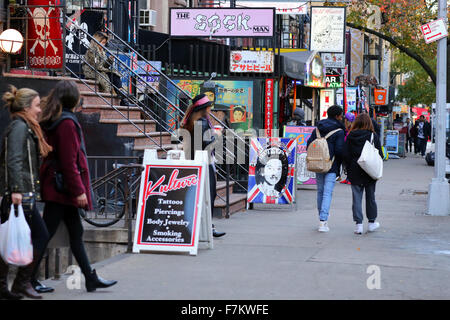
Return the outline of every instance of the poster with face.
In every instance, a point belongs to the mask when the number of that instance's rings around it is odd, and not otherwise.
[[[315,173],[307,170],[306,163],[307,146],[307,142],[315,128],[316,127],[311,127],[285,126],[284,131],[284,137],[286,138],[295,139],[297,142],[297,184],[302,185],[316,185],[316,177]]]
[[[143,191],[140,196],[142,197],[142,206],[140,210],[139,220],[136,227],[138,234],[137,241],[137,245],[144,245],[149,246],[149,251],[152,247],[159,246],[165,246],[190,247],[194,246],[198,214],[199,189],[201,178],[201,174],[202,168],[193,166],[188,167],[176,166],[169,166],[147,165],[145,172],[145,183]]]
[[[295,189],[295,181],[294,177],[296,161],[296,149],[297,143],[295,139],[279,138],[255,138],[251,139],[250,154],[248,191],[248,197],[247,202],[252,203],[285,204],[290,204],[294,201]]]
[[[204,80],[174,80],[174,83],[183,90],[189,93],[193,97],[201,93],[207,95],[210,100],[214,102],[212,106],[212,111],[221,111],[225,112],[227,118],[230,119],[232,129],[241,129],[245,131],[253,127],[253,94],[254,90],[253,85],[253,81],[214,81],[215,85],[215,88],[203,88]],[[230,113],[232,109],[238,106],[244,108],[244,113],[241,120],[232,122]],[[167,119],[168,122],[174,118],[176,111],[169,108]],[[179,104],[177,97],[169,96],[169,97],[175,104]],[[167,89],[173,92],[177,92],[169,83]],[[176,123],[173,123],[173,130],[176,126]],[[236,117],[241,116],[236,113]]]
[[[246,107],[244,106],[236,105],[232,105],[230,111],[230,122],[233,123],[242,123],[246,122]]]

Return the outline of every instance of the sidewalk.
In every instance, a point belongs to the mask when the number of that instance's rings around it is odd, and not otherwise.
[[[416,156],[385,162],[384,178],[377,185],[377,199],[381,226],[378,231],[360,236],[353,234],[354,224],[352,220],[350,185],[336,184],[329,223],[330,233],[322,234],[317,232],[318,222],[314,190],[300,190],[298,211],[268,209],[235,214],[229,219],[215,220],[216,228],[226,231],[227,235],[214,241],[214,250],[200,250],[197,256],[174,254],[124,254],[95,265],[99,274],[106,279],[115,279],[119,281],[116,286],[91,293],[85,292],[83,279],[82,290],[68,290],[64,278],[58,281],[48,280],[45,284],[56,287],[55,293],[45,294],[45,299],[153,299],[202,299],[259,299],[450,299],[450,217],[433,217],[424,215],[427,203],[427,189],[433,175],[433,168],[426,165],[425,160]],[[381,289],[368,290],[366,282],[370,275],[366,270],[371,264],[380,267]]]

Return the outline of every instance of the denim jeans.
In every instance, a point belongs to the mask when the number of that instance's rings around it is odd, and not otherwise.
[[[332,198],[332,195],[336,180],[336,173],[316,173],[317,187],[317,206],[319,214],[320,221],[327,221],[328,219]]]
[[[423,138],[418,138],[419,152],[420,152],[422,156],[424,156],[426,152],[427,143],[427,139],[425,138],[421,139]]]

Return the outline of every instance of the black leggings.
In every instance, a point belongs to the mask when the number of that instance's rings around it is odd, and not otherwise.
[[[113,73],[108,73],[110,80],[111,81],[113,85],[113,89],[117,92],[118,95],[122,95],[122,92],[119,90],[122,89],[122,81],[120,77],[117,74]]]
[[[209,171],[210,185],[211,211],[211,218],[213,215],[214,205],[214,201],[216,197],[217,192],[216,187],[216,174],[212,165],[209,165]]]
[[[50,240],[55,234],[62,219],[63,220],[68,230],[70,242],[70,247],[75,258],[82,271],[85,276],[91,274],[91,268],[85,249],[82,237],[83,235],[83,228],[80,216],[76,207],[68,205],[64,205],[53,202],[46,202],[45,204],[43,217],[49,233],[49,239],[45,245],[46,248]],[[39,267],[39,264],[43,257],[42,253],[33,273],[34,280]]]

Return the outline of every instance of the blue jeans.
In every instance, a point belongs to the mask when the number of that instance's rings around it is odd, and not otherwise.
[[[327,221],[328,219],[332,198],[332,195],[336,180],[336,173],[316,173],[317,187],[317,206],[319,214],[320,221]]]

